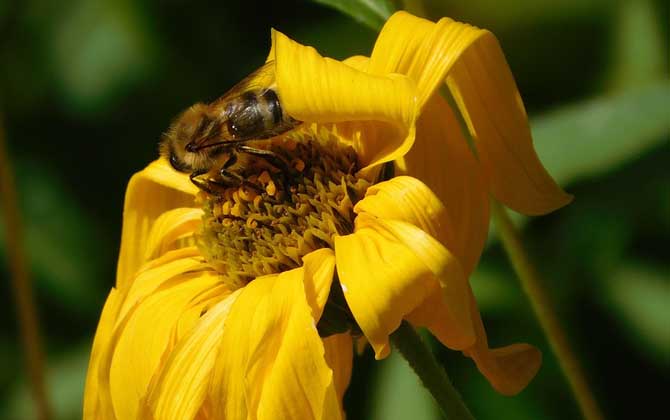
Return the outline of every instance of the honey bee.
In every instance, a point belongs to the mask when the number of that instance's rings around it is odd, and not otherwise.
[[[196,178],[218,168],[221,178],[230,178],[235,176],[227,171],[237,160],[237,153],[246,153],[258,156],[267,160],[281,170],[285,168],[285,162],[268,150],[255,148],[245,144],[251,141],[269,139],[293,129],[302,123],[284,112],[277,94],[273,62],[268,62],[236,85],[221,97],[209,104],[197,103],[189,108],[177,117],[163,137],[160,144],[160,154],[167,159],[175,170],[191,174],[191,181],[202,189],[207,189],[206,182]]]

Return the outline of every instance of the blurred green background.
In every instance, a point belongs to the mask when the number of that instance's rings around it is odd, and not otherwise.
[[[59,420],[79,419],[88,352],[101,307],[114,281],[124,190],[130,176],[156,157],[158,137],[177,113],[195,101],[212,100],[263,62],[268,50],[271,26],[333,58],[370,53],[382,17],[395,6],[387,1],[240,1],[12,1],[0,0],[0,110],[17,179],[27,247],[47,354],[48,384]],[[549,216],[523,221],[527,247],[542,274],[603,409],[609,418],[649,418],[666,411],[670,361],[670,93],[668,74],[669,4],[664,1],[550,0],[453,0],[422,3],[429,17],[447,16],[490,29],[499,37],[528,109],[538,152],[552,174],[576,197],[573,204]],[[524,340],[542,348],[545,362],[535,381],[516,398],[497,396],[467,358],[438,346],[434,347],[477,419],[553,419],[580,418],[575,402],[498,242],[493,238],[472,281],[493,346]],[[352,383],[345,399],[348,419],[438,419],[436,408],[402,360],[393,357],[377,363],[369,351],[356,359]],[[0,239],[0,419],[18,420],[35,418],[25,378],[7,265],[4,235]]]

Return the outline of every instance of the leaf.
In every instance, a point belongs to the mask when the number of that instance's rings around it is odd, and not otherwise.
[[[388,18],[394,12],[395,8],[391,1],[387,0],[313,0],[314,2],[329,6],[347,15],[377,31],[381,28],[384,23]]]
[[[627,263],[618,269],[616,273],[610,278],[601,282],[603,293],[597,294],[607,307],[607,312],[615,316],[624,329],[633,344],[643,353],[652,357],[660,364],[668,367],[670,359],[670,304],[670,284],[669,269],[665,268],[653,267],[636,263]]]
[[[656,80],[662,79],[667,72],[666,61],[666,54],[667,48],[661,25],[661,14],[657,9],[652,1],[648,0],[620,2],[618,6],[617,27],[614,33],[615,39],[613,75],[610,84],[612,89],[620,90],[632,86],[640,86]]]
[[[563,108],[533,119],[531,125],[537,152],[548,171],[562,185],[602,174],[638,157],[665,141],[670,133],[670,81],[665,80],[648,86],[628,90],[618,95],[603,97]]]
[[[398,351],[394,351],[387,359],[376,363],[377,373],[372,391],[371,414],[368,418],[376,420],[402,420],[406,419],[419,420],[433,420],[441,418],[439,414],[439,410],[428,391],[424,388],[419,379],[406,362],[400,355]]]

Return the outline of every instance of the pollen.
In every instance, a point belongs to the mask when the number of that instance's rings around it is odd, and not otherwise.
[[[273,153],[274,161],[261,156],[248,155],[241,159],[244,163],[228,170],[239,176],[240,185],[218,185],[210,191],[199,195],[204,212],[202,229],[198,237],[198,244],[210,264],[220,271],[231,287],[240,287],[259,276],[277,273],[301,266],[303,256],[317,249],[334,246],[334,236],[352,233],[354,224],[353,207],[365,194],[370,182],[357,174],[359,166],[354,149],[331,138],[303,133],[291,137],[273,140],[264,147]],[[283,161],[287,165],[278,165],[276,159]]]

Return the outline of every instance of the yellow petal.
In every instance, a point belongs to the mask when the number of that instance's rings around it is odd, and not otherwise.
[[[127,312],[131,310],[138,302],[155,291],[164,284],[180,275],[191,272],[207,272],[212,270],[199,258],[195,257],[191,258],[187,257],[168,261],[163,264],[152,267],[139,270],[137,276],[134,278],[130,288],[127,292],[117,318],[118,322],[126,316]],[[169,252],[157,260],[166,259],[173,254],[180,254],[187,250],[178,250]]]
[[[484,169],[490,181],[493,195],[514,210],[527,214],[543,214],[567,204],[572,198],[562,191],[544,169],[535,152],[524,107],[512,75],[496,38],[490,32],[445,18],[435,23],[399,11],[387,21],[376,43],[367,71],[377,75],[395,71],[407,75],[417,83],[419,106],[423,107],[446,81],[468,125]]]
[[[444,82],[449,71],[471,44],[488,32],[444,17],[437,23],[414,16],[406,12],[397,12],[388,19],[375,44],[367,70],[373,74],[401,73],[406,75],[416,82],[418,102],[420,109]]]
[[[192,330],[180,341],[171,353],[160,374],[151,385],[148,393],[147,404],[154,418],[164,420],[189,420],[194,419],[204,403],[208,389],[212,370],[218,354],[225,320],[240,291],[238,290],[214,306],[206,313]]]
[[[435,94],[427,103],[418,122],[417,132],[418,136],[415,145],[398,165],[397,171],[400,175],[404,173],[422,180],[434,192],[444,205],[453,227],[453,233],[447,230],[444,238],[446,247],[457,256],[468,276],[474,269],[479,259],[487,238],[489,223],[489,197],[488,186],[484,178],[481,166],[469,148],[454,114],[444,99]],[[443,236],[437,236],[442,240]]]
[[[121,302],[119,294],[116,289],[112,289],[106,301],[102,311],[96,332],[89,361],[86,379],[84,397],[83,420],[114,420],[114,414],[110,407],[105,411],[99,399],[100,393],[99,377],[102,354],[109,345],[113,334],[113,329],[116,322],[116,318]]]
[[[279,32],[272,31],[273,51],[275,55],[277,88],[284,110],[295,119],[312,123],[347,123],[339,126],[339,134],[351,140],[364,167],[396,159],[405,154],[413,145],[417,113],[414,85],[407,77],[395,74],[376,76],[365,73],[341,62],[320,56],[313,48],[298,44]]]
[[[136,418],[139,403],[144,397],[151,379],[164,361],[163,356],[174,346],[173,339],[178,339],[175,335],[175,329],[183,312],[188,308],[192,299],[203,291],[215,286],[219,281],[218,276],[194,276],[186,274],[167,283],[135,305],[128,313],[128,318],[119,328],[118,336],[110,366],[110,391],[115,413],[119,419],[129,419]]]
[[[360,71],[366,72],[368,63],[370,58],[362,55],[357,55],[346,58],[342,62]]]
[[[221,348],[212,377],[211,398],[213,405],[213,418],[238,419],[306,419],[341,418],[332,372],[325,361],[323,344],[318,335],[305,294],[303,283],[304,272],[303,267],[280,274],[257,278],[242,289],[225,322]]]
[[[454,241],[454,227],[444,206],[437,196],[430,190],[426,184],[415,178],[406,176],[398,176],[389,180],[373,185],[367,190],[364,198],[355,205],[354,210],[357,214],[366,213],[382,219],[403,221],[415,225],[447,246]]]
[[[304,279],[304,286],[307,301],[311,308],[314,321],[317,322],[321,317],[323,310],[328,299],[329,293],[335,270],[335,259],[333,251],[328,248],[324,248],[311,252],[303,257]]]
[[[345,392],[350,382],[352,369],[353,355],[353,340],[350,334],[344,333],[329,336],[323,340],[325,351],[325,358],[328,365],[333,372],[334,382],[339,401],[342,401]]]
[[[356,220],[356,228],[370,227],[403,244],[415,254],[426,267],[428,267],[438,281],[433,283],[425,301],[408,315],[407,319],[421,326],[426,326],[444,345],[453,349],[464,349],[471,346],[475,340],[475,333],[471,318],[469,297],[471,293],[470,287],[461,265],[453,255],[434,238],[412,224],[396,220],[374,219],[361,214]]]
[[[555,210],[569,203],[573,199],[560,188],[542,165],[535,151],[525,110],[512,75],[496,38],[487,32],[472,47],[457,64],[448,78],[447,82],[466,121],[477,148],[480,159],[488,175],[493,195],[500,201],[514,210],[529,215],[544,214]]]
[[[167,210],[179,207],[189,207],[193,205],[193,196],[198,189],[189,181],[187,176],[176,172],[162,159],[152,162],[149,166],[132,177],[127,187],[124,208],[120,255],[117,270],[117,287],[121,293],[124,293],[138,268],[145,262],[145,252],[146,242],[154,221]]]
[[[375,358],[380,359],[386,357],[390,351],[388,337],[400,324],[403,319],[423,304],[440,285],[437,280],[448,282],[450,292],[452,287],[449,277],[458,273],[457,262],[439,242],[414,226],[398,221],[385,221],[363,214],[357,217],[355,234],[335,237],[336,267],[345,298],[356,320],[375,351]],[[462,303],[447,310],[451,316],[441,322],[449,323],[456,336],[466,342],[472,342],[467,331],[472,329],[467,320],[462,319]],[[456,347],[462,347],[460,341]]]
[[[500,393],[506,395],[514,395],[524,389],[537,372],[541,364],[542,356],[538,349],[528,344],[518,343],[495,349],[489,349],[485,330],[475,302],[474,297],[471,293],[471,308],[477,339],[475,345],[463,352],[473,359],[481,373],[486,377],[494,388]]]
[[[175,248],[175,243],[179,240],[187,237],[191,237],[201,223],[203,213],[202,209],[196,208],[191,208],[181,207],[166,211],[156,219],[146,240],[145,249],[145,260],[151,260]]]

